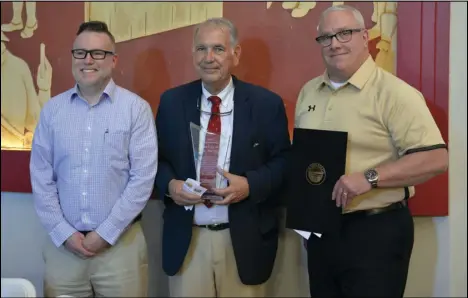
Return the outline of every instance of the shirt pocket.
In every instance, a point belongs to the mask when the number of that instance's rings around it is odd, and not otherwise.
[[[108,156],[112,160],[128,160],[130,136],[129,132],[118,131],[116,132],[108,132],[104,133],[104,154]]]

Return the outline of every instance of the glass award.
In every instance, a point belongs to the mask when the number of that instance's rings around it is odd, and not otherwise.
[[[193,123],[190,123],[190,127],[192,146],[194,157],[194,161],[199,178],[200,185],[208,190],[202,195],[202,199],[215,200],[222,200],[223,198],[212,193],[210,189],[217,188],[226,188],[228,184],[228,181],[219,170],[220,168],[224,169],[228,161],[228,149],[223,157],[219,155],[221,145],[222,146],[229,149],[230,145],[231,137],[226,136],[207,131],[206,129]]]

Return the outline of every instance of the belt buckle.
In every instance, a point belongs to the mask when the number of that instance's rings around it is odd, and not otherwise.
[[[206,227],[210,230],[216,231],[217,229],[221,224],[217,223],[215,224],[206,225],[208,226]]]
[[[366,212],[368,216],[375,215],[386,212],[387,211],[386,208],[375,208],[373,209],[367,210],[367,212]]]

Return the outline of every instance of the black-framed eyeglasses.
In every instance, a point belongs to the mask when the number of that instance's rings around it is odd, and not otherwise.
[[[201,105],[201,97],[199,97],[197,103],[197,108],[199,112],[205,114],[209,115],[226,116],[231,115],[233,111],[233,109],[229,110],[231,111],[217,113],[213,113],[210,111],[206,111],[202,110]]]
[[[360,32],[364,30],[365,29],[359,28],[355,28],[357,29],[345,29],[331,35],[325,35],[319,36],[315,39],[318,43],[324,47],[330,46],[332,42],[332,39],[335,38],[340,42],[344,43],[349,42],[352,38],[352,34],[355,32]]]
[[[71,52],[74,58],[77,59],[85,59],[89,53],[94,60],[101,60],[105,59],[107,55],[115,55],[115,53],[111,51],[102,50],[96,49],[91,50],[79,49],[72,49]]]

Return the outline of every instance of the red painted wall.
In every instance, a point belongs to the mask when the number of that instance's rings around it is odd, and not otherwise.
[[[319,13],[332,3],[321,2],[303,18],[293,19],[289,11],[282,8],[280,3],[275,3],[267,10],[265,2],[224,2],[224,16],[230,19],[238,26],[242,48],[241,64],[235,72],[239,78],[264,86],[281,95],[284,100],[291,130],[294,123],[294,111],[297,94],[304,83],[323,72],[324,68],[318,47],[314,40]],[[444,137],[448,137],[448,69],[449,3],[413,3],[399,2],[399,10],[397,65],[398,75],[424,93]],[[120,55],[119,65],[114,77],[117,83],[136,92],[148,101],[156,113],[160,94],[166,89],[197,78],[191,63],[192,26],[117,44],[117,50]],[[6,33],[12,42],[7,46],[12,52],[26,60],[33,71],[37,70],[39,51],[33,51],[42,42],[46,43],[46,53],[54,70],[52,96],[64,91],[74,85],[70,68],[71,58],[69,53],[78,25],[83,19],[84,3],[37,3],[39,27],[32,39],[22,40],[18,32]],[[448,210],[448,184],[447,175],[443,175],[417,188],[417,196],[410,201],[414,215],[446,215]],[[1,191],[30,192],[29,173],[29,152],[1,151]],[[372,2],[348,2],[362,11],[368,28],[372,27]],[[11,3],[1,2],[1,23],[9,22],[11,18]],[[370,42],[371,54],[376,55],[375,45],[378,40]],[[54,22],[47,22],[48,15],[54,15]]]
[[[448,145],[449,85],[449,48],[450,26],[450,2],[409,2],[399,4],[398,12],[399,16],[397,52],[397,75],[404,80],[422,92],[445,140]],[[448,171],[423,184],[416,187],[416,196],[410,200],[410,206],[414,215],[429,216],[441,216],[448,215]]]

